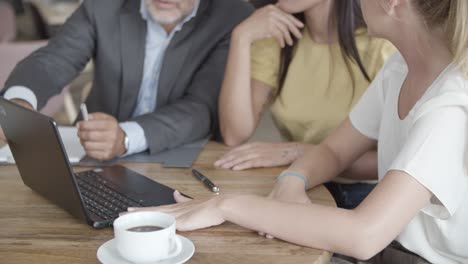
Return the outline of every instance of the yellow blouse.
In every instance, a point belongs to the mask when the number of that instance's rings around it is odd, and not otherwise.
[[[310,37],[306,28],[303,33],[303,38],[298,41],[286,78],[283,88],[278,98],[273,101],[271,108],[275,122],[283,138],[288,141],[295,141],[318,144],[347,117],[352,108],[367,88],[369,84],[356,64],[349,61],[350,69],[354,77],[354,89],[352,78],[347,69],[338,44],[331,45],[315,43]],[[253,79],[260,81],[270,86],[274,89],[278,89],[278,80],[281,48],[272,38],[253,43],[251,59],[251,75]],[[386,59],[396,50],[389,42],[382,39],[369,37],[366,30],[357,30],[356,35],[356,43],[364,65],[371,79],[375,77]]]

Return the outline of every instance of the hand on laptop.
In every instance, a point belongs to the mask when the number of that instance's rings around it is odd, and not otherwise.
[[[10,101],[24,107],[29,109],[34,110],[32,106],[32,105],[25,101],[20,99],[11,99]],[[0,141],[7,143],[7,141],[3,131],[1,127],[0,128]]]
[[[89,121],[82,121],[77,124],[78,132],[78,136],[88,156],[89,156],[98,160],[105,161],[110,160],[125,153],[126,151],[124,142],[125,134],[119,125],[118,121],[114,117],[104,113],[94,113],[89,115]]]
[[[176,218],[177,230],[182,231],[188,231],[201,229],[222,224],[225,220],[223,213],[220,207],[223,196],[216,196],[212,198],[204,199],[199,199],[193,200],[185,197],[176,190],[174,193],[174,199],[176,200],[177,204],[156,207],[134,208],[128,208],[128,213],[142,211],[155,211],[170,214]],[[127,213],[121,213],[122,215]]]

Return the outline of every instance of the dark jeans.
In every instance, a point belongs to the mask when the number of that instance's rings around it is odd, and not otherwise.
[[[330,182],[325,184],[326,187],[330,192],[334,198],[339,208],[349,209],[353,209],[359,205],[367,196],[371,192],[375,186],[375,184],[358,183],[354,184],[343,184],[332,182]]]

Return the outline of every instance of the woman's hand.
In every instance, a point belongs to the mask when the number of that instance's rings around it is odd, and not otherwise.
[[[291,177],[285,177],[278,181],[275,185],[273,189],[270,193],[268,197],[270,199],[276,200],[284,202],[293,203],[310,204],[312,203],[305,190],[304,181],[298,178],[289,176]],[[270,239],[273,239],[274,237],[268,234],[263,233],[259,231],[259,235],[265,236]]]
[[[219,225],[225,222],[222,212],[220,208],[220,204],[223,198],[220,195],[213,198],[193,200],[181,195],[177,190],[173,194],[177,204],[157,207],[133,208],[128,208],[128,212],[123,214],[142,211],[155,211],[169,214],[175,217],[176,219],[177,230],[182,231],[190,231]]]
[[[305,189],[305,184],[303,180],[296,177],[291,176],[287,176],[277,181],[273,189],[269,194],[268,198],[284,202],[293,203],[297,203],[308,204],[312,203],[308,196]]]
[[[293,45],[293,39],[292,35],[300,39],[302,36],[300,29],[304,27],[304,24],[292,15],[284,12],[275,5],[268,5],[258,10],[236,27],[234,34],[235,36],[244,37],[251,43],[255,42],[255,41],[272,37],[276,39],[280,46],[283,48],[286,44]]]
[[[240,170],[244,170],[252,168],[268,167],[272,167],[288,165],[298,158],[303,154],[306,144],[302,143],[278,143],[256,142],[242,145],[233,149],[224,155],[217,161],[213,164],[217,167],[225,169]]]

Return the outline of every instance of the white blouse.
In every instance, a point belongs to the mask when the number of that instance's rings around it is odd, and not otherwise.
[[[400,90],[408,72],[408,68],[401,54],[397,53],[389,59],[350,115],[353,126],[364,135],[378,141],[378,155],[379,181],[391,170],[405,171],[432,192],[431,204],[421,210],[396,239],[406,248],[433,263],[468,263],[468,177],[466,165],[468,120],[468,82],[453,64],[448,66],[433,83],[411,110],[406,118],[401,120],[398,114],[398,101]]]

